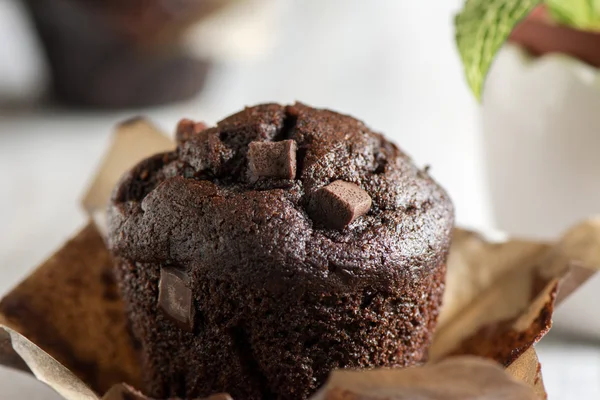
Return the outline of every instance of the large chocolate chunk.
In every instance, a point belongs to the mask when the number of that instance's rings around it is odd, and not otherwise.
[[[182,119],[178,124],[175,137],[178,144],[180,144],[190,139],[194,135],[199,133],[207,129],[208,127],[205,123],[201,122],[195,122],[191,120],[187,119]]]
[[[250,142],[248,152],[248,159],[251,177],[254,181],[262,178],[271,178],[294,179],[296,174],[296,158],[297,146],[295,140],[286,140],[277,142]]]
[[[309,205],[309,212],[312,218],[330,228],[335,229],[342,230],[351,223],[361,216],[365,215],[370,209],[372,202],[371,198],[368,193],[355,184],[341,180],[338,180],[316,191],[311,198]]]
[[[159,285],[159,292],[158,305],[164,315],[182,329],[187,331],[192,332],[194,327],[194,312],[195,314],[192,292],[190,288],[190,279],[186,273],[175,268],[169,267],[161,268],[161,273]]]

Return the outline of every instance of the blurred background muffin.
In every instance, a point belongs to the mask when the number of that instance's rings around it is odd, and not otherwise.
[[[244,3],[261,3],[241,0],[136,0],[120,1],[78,0],[22,0],[34,26],[48,66],[50,80],[48,93],[51,99],[73,107],[82,107],[118,109],[159,105],[190,99],[202,90],[208,73],[214,62],[211,56],[194,54],[186,40],[186,34],[190,28]]]

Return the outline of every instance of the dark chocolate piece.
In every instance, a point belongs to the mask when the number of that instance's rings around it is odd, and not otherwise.
[[[202,122],[195,122],[191,120],[187,119],[182,119],[178,124],[175,137],[178,144],[180,144],[190,139],[192,136],[201,132],[208,128],[206,124]]]
[[[189,278],[186,273],[175,268],[170,267],[166,267],[161,269],[159,288],[159,296],[158,303],[161,310],[167,317],[183,330],[193,332],[194,324],[194,308],[192,292],[189,286]]]
[[[249,144],[248,155],[248,160],[251,177],[254,181],[260,178],[271,178],[294,179],[296,174],[296,158],[297,146],[295,140],[286,140],[277,142],[253,142]]]
[[[338,180],[320,189],[312,196],[309,208],[310,216],[330,228],[341,230],[360,217],[364,215],[369,211],[372,201],[368,193],[355,184],[341,180]]]

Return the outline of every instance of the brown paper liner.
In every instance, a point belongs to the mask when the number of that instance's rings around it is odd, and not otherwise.
[[[14,350],[12,346],[12,342],[10,334],[6,331],[0,328],[0,364],[14,369],[19,370],[26,372],[32,372],[27,365],[23,360]],[[0,325],[7,325],[6,320],[5,322],[0,314]]]
[[[451,252],[445,301],[440,318],[440,323],[429,356],[435,360],[452,353],[490,356],[492,352],[509,352],[515,348],[512,343],[498,341],[494,336],[500,337],[509,332],[513,321],[527,311],[532,322],[538,317],[543,307],[552,308],[553,297],[535,302],[536,298],[543,291],[555,292],[546,287],[549,282],[539,278],[536,262],[549,248],[547,245],[514,240],[503,243],[491,243],[476,233],[456,230]],[[520,354],[515,354],[514,359],[496,358],[498,362],[507,365]],[[547,317],[540,324],[540,328],[546,331],[548,327],[542,325],[550,323]],[[460,304],[454,299],[455,293],[456,297],[463,296]],[[533,304],[538,305],[535,309],[527,310]],[[537,336],[537,332],[529,332],[529,336]]]
[[[159,131],[153,124],[141,117],[136,117],[123,122],[117,127],[117,131],[103,161],[100,166],[96,175],[92,180],[89,188],[83,199],[82,204],[85,210],[95,222],[100,232],[106,233],[105,218],[105,209],[113,189],[122,175],[140,161],[149,156],[164,151],[172,150],[175,146],[174,142]]]
[[[544,386],[540,363],[534,348],[530,347],[517,359],[509,366],[507,367],[506,372],[519,381],[527,384],[532,387],[538,398],[547,398]]]
[[[140,382],[139,366],[136,360],[136,347],[129,334],[122,301],[117,290],[111,269],[111,262],[103,241],[93,225],[89,224],[76,236],[3,299],[0,303],[0,317],[5,325],[20,333],[43,349],[98,393],[103,393],[116,383],[125,382],[138,386]]]
[[[104,400],[154,400],[149,398],[139,391],[132,387],[124,384],[115,386],[101,399]],[[232,400],[231,396],[223,393],[218,393],[210,396],[204,399],[196,399],[199,400]],[[176,399],[169,399],[172,400],[178,400]]]
[[[395,369],[368,371],[335,371],[323,389],[315,396],[315,400],[362,400],[415,399],[426,400],[491,399],[533,400],[539,398],[532,388],[518,382],[505,373],[498,365],[486,360],[470,357],[462,357],[447,360],[420,368]]]
[[[110,259],[100,232],[105,232],[104,211],[112,190],[122,174],[143,158],[158,152],[171,150],[175,144],[145,120],[135,119],[120,125],[112,145],[84,200],[84,207],[95,223],[91,223],[3,299],[0,303],[0,323],[13,329],[10,338],[0,332],[0,363],[22,369],[28,369],[55,388],[63,389],[64,376],[44,375],[48,365],[64,365],[71,376],[66,385],[89,387],[97,393],[106,393],[112,386],[124,382],[139,388],[140,374],[135,342],[131,338],[121,302],[111,272]],[[474,232],[456,229],[448,263],[447,287],[438,330],[429,355],[433,363],[453,355],[467,354],[495,359],[506,367],[509,374],[534,387],[540,397],[545,397],[539,362],[532,346],[550,329],[552,311],[556,300],[564,299],[595,272],[590,267],[600,266],[600,220],[590,220],[574,228],[555,244],[516,240],[493,242]],[[14,353],[15,342],[26,341],[25,336],[44,351]],[[384,378],[391,370],[376,370],[368,375]],[[124,386],[116,386],[110,394],[123,393]],[[66,400],[88,399],[76,394]]]
[[[10,342],[13,353],[21,358],[28,366],[36,378],[47,384],[67,400],[97,400],[98,398],[94,392],[82,381],[63,365],[49,355],[38,346],[17,332],[7,327],[0,327]]]

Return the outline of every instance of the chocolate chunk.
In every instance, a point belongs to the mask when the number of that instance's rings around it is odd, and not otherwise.
[[[311,198],[309,206],[309,212],[311,217],[322,223],[329,228],[341,230],[361,216],[365,215],[370,209],[372,202],[371,198],[368,193],[353,183],[338,180],[318,190]]]
[[[184,272],[172,267],[166,267],[161,269],[158,304],[163,314],[183,330],[192,332],[194,327],[194,308],[192,292],[190,288],[190,281],[188,275]]]
[[[176,141],[180,144],[190,139],[193,135],[201,132],[208,128],[206,124],[202,122],[195,122],[191,120],[187,119],[182,119],[178,124],[176,131]]]
[[[296,175],[296,158],[297,146],[295,140],[285,140],[277,142],[252,142],[249,144],[248,159],[251,177],[254,181],[264,177],[287,179],[294,179]]]

